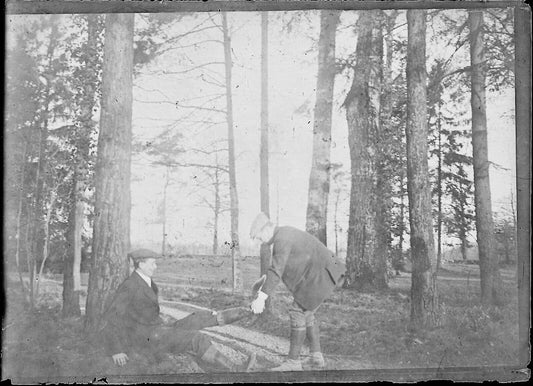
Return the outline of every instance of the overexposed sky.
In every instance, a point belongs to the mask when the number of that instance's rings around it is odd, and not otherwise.
[[[305,228],[308,182],[311,163],[313,115],[317,66],[317,43],[319,32],[319,11],[307,11],[307,15],[296,18],[296,13],[269,12],[269,57],[270,209],[271,217],[280,224]],[[171,51],[153,60],[134,80],[133,132],[135,141],[147,143],[167,129],[182,136],[180,142],[187,152],[177,155],[176,161],[183,163],[214,163],[214,156],[192,150],[212,150],[214,142],[223,148],[227,132],[224,114],[209,110],[196,111],[185,106],[196,105],[221,110],[225,108],[225,97],[209,100],[224,92],[223,88],[202,81],[201,76],[211,82],[224,84],[223,47],[213,40],[223,39],[220,30],[215,28],[182,38],[180,45],[189,47]],[[260,14],[255,12],[228,13],[233,57],[233,107],[239,212],[240,241],[244,253],[253,253],[255,249],[248,237],[249,225],[260,209],[259,170],[261,45]],[[202,204],[202,198],[211,199],[201,187],[205,176],[200,168],[180,167],[173,171],[173,182],[169,187],[167,203],[167,231],[169,244],[204,244],[208,249],[212,242],[211,211]],[[507,90],[500,94],[487,93],[489,159],[500,167],[491,167],[491,183],[494,209],[510,206],[510,194],[515,191],[515,155],[514,90]],[[158,221],[158,209],[162,199],[164,168],[151,166],[148,157],[142,155],[133,157],[132,174],[132,212],[131,235],[132,246],[159,248],[161,241],[161,225]],[[350,166],[345,113],[341,106],[352,80],[340,74],[336,79],[334,100],[331,160],[343,164],[347,173]],[[345,56],[355,50],[356,40],[353,26],[357,19],[358,11],[344,11],[337,34],[337,56]],[[200,13],[193,17],[185,17],[173,29],[165,31],[168,35],[184,33],[200,23],[206,26],[213,25],[208,14]],[[450,52],[432,33],[437,27],[430,24],[428,28],[428,71],[431,61]],[[8,16],[7,21],[8,42],[28,21],[42,16]],[[229,215],[226,211],[221,219],[219,231],[219,242],[229,241]],[[348,214],[348,200],[344,199],[338,208],[341,228],[346,229]],[[406,36],[405,14],[400,11],[395,32],[398,39]],[[330,209],[329,247],[333,250],[332,213]],[[464,18],[467,11],[449,10],[451,17]],[[466,54],[457,53],[457,68],[468,58]],[[282,24],[294,16],[290,33]],[[136,15],[136,28],[143,28],[142,18]],[[211,18],[220,24],[220,14],[211,13]],[[222,150],[219,160],[226,163],[226,155]],[[189,69],[200,65],[206,65],[194,72]],[[339,243],[345,248],[344,236]]]

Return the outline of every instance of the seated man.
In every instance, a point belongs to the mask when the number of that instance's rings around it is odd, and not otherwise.
[[[103,334],[107,351],[117,365],[122,366],[129,360],[128,353],[135,352],[164,352],[179,353],[192,352],[201,360],[230,371],[248,371],[253,365],[255,361],[255,353],[250,356],[245,366],[238,366],[218,350],[207,336],[199,331],[203,328],[231,323],[248,316],[252,315],[250,307],[238,307],[216,312],[206,311],[197,311],[170,325],[164,325],[159,313],[158,288],[151,278],[157,268],[156,261],[160,256],[154,252],[144,249],[140,249],[127,254],[134,262],[135,271],[118,288],[115,295],[105,313],[105,325],[103,329]]]

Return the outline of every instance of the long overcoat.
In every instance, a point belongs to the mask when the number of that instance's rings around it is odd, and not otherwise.
[[[296,301],[304,310],[314,310],[327,298],[331,295],[336,285],[340,283],[341,278],[345,273],[345,265],[321,242],[315,237],[308,233],[289,226],[275,227],[273,238],[268,243],[273,246],[271,265],[267,272],[267,277],[262,289],[267,295],[271,295],[281,279]]]
[[[118,288],[114,297],[104,316],[106,323],[103,331],[106,348],[109,354],[114,354],[123,352],[127,353],[132,349],[147,347],[151,344],[150,339],[155,329],[164,323],[159,314],[160,310],[158,299],[158,289],[156,284],[152,281],[151,287],[142,279],[138,273],[134,271]]]

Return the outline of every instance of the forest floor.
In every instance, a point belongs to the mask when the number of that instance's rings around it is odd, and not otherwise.
[[[366,292],[339,289],[316,311],[320,325],[322,349],[326,359],[326,370],[433,369],[475,367],[514,366],[518,365],[518,313],[515,268],[501,268],[504,281],[503,300],[501,307],[483,308],[479,306],[479,274],[477,265],[449,264],[441,269],[438,283],[439,307],[432,315],[432,327],[422,331],[413,332],[408,329],[410,276],[407,272],[390,279],[390,289],[379,292]],[[13,275],[6,277],[6,310],[3,321],[2,352],[2,379],[21,379],[48,382],[59,379],[67,382],[107,379],[117,376],[162,375],[203,373],[210,370],[187,354],[163,354],[154,361],[134,357],[123,369],[114,366],[110,358],[105,356],[96,339],[84,334],[82,317],[61,319],[61,275],[48,275],[41,280],[41,293],[37,308],[31,313],[25,308],[20,285]],[[165,319],[180,318],[199,307],[216,310],[250,303],[251,297],[247,295],[232,295],[230,285],[231,266],[224,257],[194,256],[161,260],[155,279],[160,288],[160,301]],[[242,363],[250,352],[256,352],[259,359],[255,371],[265,371],[283,361],[288,349],[289,323],[287,310],[292,300],[281,284],[272,300],[270,313],[261,317],[254,316],[231,325],[211,328],[204,330],[225,354]],[[251,257],[246,257],[243,266],[245,288],[249,288],[258,275],[256,271],[257,262]]]

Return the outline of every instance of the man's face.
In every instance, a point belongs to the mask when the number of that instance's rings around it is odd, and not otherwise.
[[[272,238],[273,234],[273,228],[270,226],[266,226],[257,234],[256,239],[257,239],[261,241],[261,243],[267,243]]]
[[[156,260],[152,258],[149,258],[139,262],[139,269],[147,276],[151,278],[155,272],[157,268]]]

